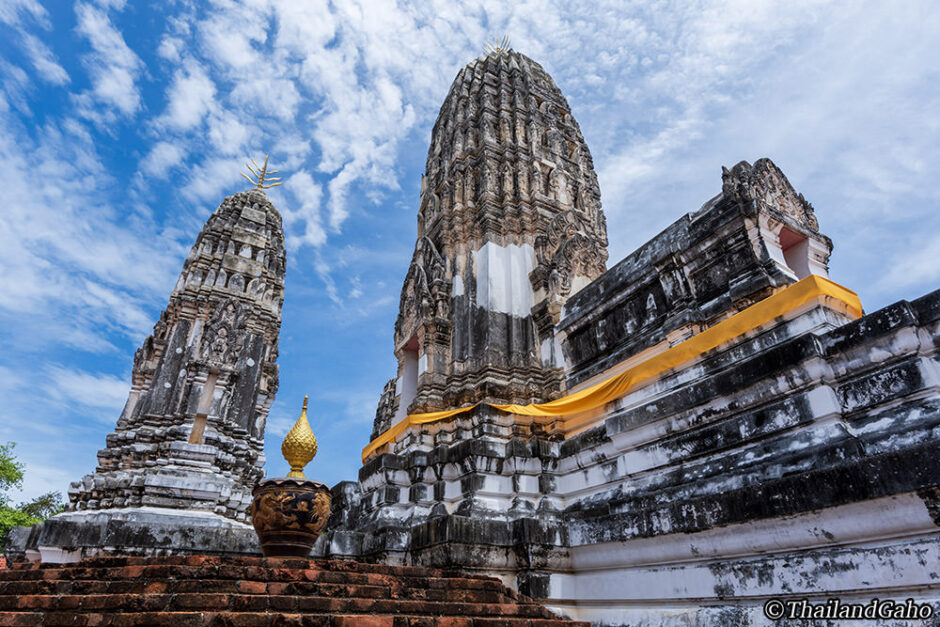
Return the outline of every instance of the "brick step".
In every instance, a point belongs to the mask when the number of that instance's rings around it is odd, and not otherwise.
[[[570,627],[574,625],[581,627],[589,627],[589,623],[552,619],[507,618],[428,617],[397,614],[364,616],[360,615],[305,615],[297,613],[231,612],[164,612],[89,614],[59,613],[0,613],[0,627],[32,627],[97,626],[120,627],[142,626],[165,627],[350,627]]]
[[[189,625],[356,625],[381,627],[446,625],[466,627],[493,626],[572,625],[533,600],[505,587],[498,579],[435,568],[376,565],[356,562],[211,556],[138,558],[96,558],[69,565],[27,564],[0,571],[0,627],[19,625],[162,625],[177,627]]]
[[[318,613],[344,613],[363,614],[396,612],[424,616],[492,616],[538,618],[553,618],[552,614],[539,604],[419,601],[415,600],[285,595],[251,595],[206,593],[146,594],[54,595],[23,595],[16,597],[0,597],[0,610],[30,610],[88,612],[119,611],[149,612],[166,611],[264,611]]]
[[[323,583],[316,581],[268,582],[249,580],[152,579],[142,578],[138,580],[111,581],[93,580],[33,580],[0,582],[0,609],[9,609],[4,604],[4,598],[28,595],[51,595],[154,594],[207,593],[257,595],[345,596],[353,598],[379,599],[384,598],[449,602],[504,603],[519,602],[518,594],[494,582],[470,582],[490,585],[460,586],[460,580],[447,580],[452,587],[434,586],[422,587],[403,585],[393,581],[384,585],[366,584]]]
[[[66,566],[51,564],[38,566],[30,565],[0,571],[0,581],[49,580],[175,580],[179,579],[222,580],[249,580],[275,582],[302,580],[349,584],[386,585],[392,580],[408,587],[455,587],[455,582],[466,588],[496,589],[503,586],[498,579],[452,571],[414,567],[400,567],[403,572],[394,574],[341,569],[336,566],[349,566],[349,562],[312,562],[304,560],[293,566],[284,566],[277,563],[287,560],[266,560],[268,564],[229,564],[207,563],[199,565],[155,563],[135,565],[93,566]]]
[[[17,571],[58,570],[81,571],[94,568],[106,568],[109,572],[122,573],[118,569],[124,567],[171,567],[181,572],[193,572],[185,567],[201,567],[207,575],[220,572],[223,577],[237,577],[246,569],[261,569],[267,579],[282,572],[307,569],[337,573],[372,575],[393,575],[397,577],[444,577],[493,579],[485,576],[469,575],[463,571],[417,566],[395,566],[340,560],[316,560],[297,558],[234,557],[207,555],[134,557],[99,557],[86,559],[80,562],[66,565],[60,564],[17,563],[8,565],[8,569],[0,569],[0,579],[8,578]],[[123,571],[133,577],[136,570]]]
[[[98,592],[102,583],[114,585],[109,591],[120,592],[122,586],[137,587],[142,580],[155,584],[162,583],[167,585],[183,581],[202,581],[221,592],[236,591],[230,587],[240,582],[260,582],[268,584],[271,591],[284,586],[323,586],[325,590],[337,585],[386,588],[394,590],[479,590],[505,593],[514,599],[517,595],[514,591],[506,589],[500,581],[494,578],[465,576],[461,577],[399,577],[358,573],[348,573],[309,569],[298,570],[276,569],[270,573],[263,571],[212,573],[198,568],[155,565],[142,567],[124,567],[111,570],[105,568],[85,569],[54,568],[0,572],[8,576],[0,577],[0,595],[32,583],[37,591],[49,590],[50,581],[61,587],[56,592],[69,592],[68,584],[72,584],[75,592]]]

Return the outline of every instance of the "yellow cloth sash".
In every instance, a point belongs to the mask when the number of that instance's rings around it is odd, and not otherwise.
[[[841,303],[849,314],[857,318],[864,314],[858,294],[821,276],[810,275],[688,339],[604,381],[580,391],[546,403],[523,405],[490,405],[512,414],[532,416],[560,416],[574,414],[598,408],[622,396],[635,385],[699,356],[776,318],[785,314],[818,297],[829,297]],[[380,447],[394,440],[410,426],[435,422],[473,409],[475,405],[452,410],[409,415],[367,445],[362,454],[363,460]]]

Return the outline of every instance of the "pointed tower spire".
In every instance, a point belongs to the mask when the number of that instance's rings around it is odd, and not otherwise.
[[[129,398],[105,449],[99,451],[97,471],[71,486],[69,509],[74,512],[113,511],[147,506],[171,513],[207,512],[234,521],[246,521],[252,486],[263,476],[263,441],[266,418],[278,387],[277,355],[286,262],[281,217],[262,190],[256,188],[227,197],[207,221],[185,261],[178,280],[152,333],[135,354]]]
[[[554,329],[566,299],[605,271],[607,238],[597,179],[588,147],[562,93],[540,65],[509,47],[505,39],[458,72],[433,128],[418,212],[418,236],[414,255],[403,286],[394,340],[399,364],[398,378],[386,387],[376,419],[374,437],[408,414],[450,409],[483,401],[522,404],[547,401],[562,392],[561,356],[554,342]]]

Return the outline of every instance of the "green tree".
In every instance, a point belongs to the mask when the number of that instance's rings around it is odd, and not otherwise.
[[[61,494],[57,492],[51,492],[40,496],[29,502],[21,503],[17,508],[10,505],[8,492],[12,489],[21,488],[24,474],[24,465],[16,459],[13,450],[16,444],[11,442],[6,444],[0,444],[0,547],[4,546],[9,531],[15,526],[36,524],[64,510],[64,505]]]

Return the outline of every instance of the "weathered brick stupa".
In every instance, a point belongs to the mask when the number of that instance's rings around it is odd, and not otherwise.
[[[33,528],[27,543],[41,554],[42,561],[69,561],[96,554],[199,552],[258,553],[257,540],[247,520],[252,488],[263,476],[263,441],[266,418],[278,387],[277,350],[284,290],[285,254],[281,217],[263,191],[255,189],[227,197],[206,222],[187,258],[167,306],[134,358],[131,391],[113,434],[108,435],[105,448],[98,453],[98,469],[70,486],[68,511]]]
[[[404,287],[394,336],[399,375],[384,388],[358,481],[335,486],[331,530],[314,548],[316,555],[464,569],[489,574],[573,617],[608,624],[678,625],[761,624],[767,598],[868,603],[873,597],[930,603],[940,611],[940,369],[940,291],[863,316],[858,296],[827,279],[831,242],[819,229],[813,208],[769,159],[723,170],[720,194],[677,221],[605,273],[605,225],[590,155],[561,93],[540,66],[517,52],[497,49],[459,71],[433,130],[418,212],[418,239]]]

